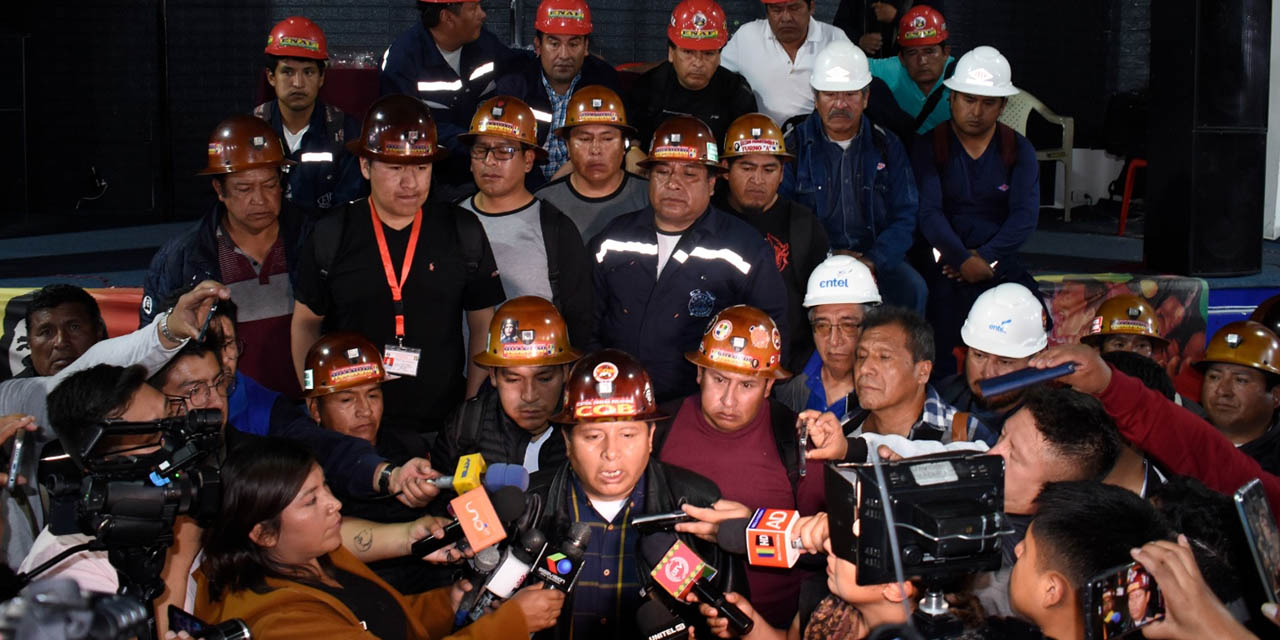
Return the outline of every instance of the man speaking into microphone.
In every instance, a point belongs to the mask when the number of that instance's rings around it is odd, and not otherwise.
[[[541,496],[545,506],[536,528],[544,532],[550,545],[562,546],[574,524],[587,524],[591,530],[576,581],[554,633],[548,637],[596,638],[624,638],[633,636],[637,611],[644,602],[640,587],[649,582],[650,567],[637,554],[640,532],[630,522],[639,515],[675,512],[684,501],[701,506],[713,505],[721,496],[715,484],[698,474],[651,460],[653,421],[660,419],[648,374],[634,358],[619,350],[606,349],[584,357],[575,364],[567,381],[563,411],[552,420],[563,425],[568,462],[539,472],[531,480],[530,492]],[[715,545],[685,535],[684,541],[694,546],[700,556],[721,570],[715,581],[720,588],[730,587],[732,560]]]

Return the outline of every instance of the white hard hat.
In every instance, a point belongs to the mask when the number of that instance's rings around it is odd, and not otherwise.
[[[998,97],[1013,96],[1021,91],[1012,84],[1011,75],[1011,68],[1006,58],[995,47],[979,46],[963,55],[956,63],[953,75],[942,83],[952,91],[974,95]]]
[[[869,85],[872,79],[866,55],[862,50],[847,40],[833,42],[819,52],[814,62],[810,77],[810,84],[813,89],[820,91],[858,91]]]
[[[1044,307],[1039,298],[1024,286],[1014,283],[1004,283],[986,291],[976,299],[961,329],[961,337],[967,346],[1002,357],[1013,358],[1027,357],[1044,349],[1049,342],[1045,327]]]
[[[802,305],[807,308],[827,304],[880,304],[881,297],[872,274],[868,267],[854,257],[846,255],[833,255],[827,258],[814,269],[808,280],[806,293]]]

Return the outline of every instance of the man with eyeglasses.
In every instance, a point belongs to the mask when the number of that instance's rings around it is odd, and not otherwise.
[[[761,112],[779,124],[793,117],[806,115],[813,110],[813,97],[806,84],[817,53],[834,41],[848,41],[848,37],[839,29],[814,19],[814,0],[761,0],[765,8],[766,17],[742,25],[721,52],[721,63],[724,68],[742,74],[752,88]]]
[[[590,263],[576,225],[555,206],[534,197],[526,187],[525,176],[547,159],[547,150],[537,145],[537,123],[533,111],[520,99],[509,96],[498,96],[482,103],[474,116],[468,133],[458,136],[462,144],[469,146],[471,171],[479,192],[459,202],[459,206],[476,214],[489,240],[501,277],[503,288],[508,298],[532,295],[552,301],[567,323],[570,335],[585,337],[592,333],[592,291],[589,278]]]
[[[868,308],[881,302],[881,297],[869,269],[855,258],[845,255],[832,255],[822,262],[809,277],[803,304],[807,309],[815,347],[801,371],[777,389],[775,395],[778,400],[796,412],[807,410],[832,413],[839,419],[843,419],[849,408],[855,406],[853,366],[863,319]]]
[[[956,61],[951,56],[948,28],[944,16],[936,9],[926,5],[917,5],[904,13],[898,24],[897,44],[900,48],[896,56],[869,59],[871,74],[880,81],[872,84],[872,99],[867,112],[877,121],[887,126],[909,145],[914,135],[925,133],[950,117],[948,102],[949,91],[942,83]]]
[[[655,131],[645,166],[650,169],[649,207],[617,217],[590,242],[590,254],[595,258],[596,332],[589,348],[614,347],[635,355],[649,372],[659,401],[687,396],[697,390],[695,367],[684,359],[684,353],[695,349],[711,317],[722,308],[744,303],[765,311],[786,335],[786,288],[774,263],[774,251],[756,229],[710,204],[716,177],[722,170],[717,141],[707,124],[687,115],[668,119]]]

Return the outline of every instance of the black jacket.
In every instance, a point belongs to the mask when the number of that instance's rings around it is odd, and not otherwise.
[[[486,381],[477,394],[464,402],[448,420],[436,439],[430,457],[434,468],[445,474],[451,474],[462,455],[480,452],[487,464],[502,463],[522,465],[526,450],[532,438],[531,434],[514,423],[502,408],[498,392]],[[539,469],[558,468],[567,461],[564,440],[560,432],[553,432],[539,451]]]
[[[625,106],[630,124],[638,130],[642,147],[648,148],[655,129],[665,120],[676,115],[691,115],[703,121],[712,131],[716,142],[724,140],[729,124],[739,117],[758,110],[756,99],[749,84],[740,74],[718,66],[706,87],[698,91],[689,91],[679,84],[673,65],[669,62],[664,62],[637,79],[629,95],[631,99]]]
[[[651,457],[645,473],[646,486],[644,515],[676,511],[683,502],[707,508],[721,497],[716,484],[706,478],[683,468],[665,465]],[[541,471],[532,477],[529,493],[541,497],[543,504],[542,513],[533,526],[543,532],[549,541],[563,539],[573,521],[570,514],[569,495],[571,468],[567,462],[558,467]],[[693,548],[700,557],[719,571],[711,581],[724,591],[747,593],[745,575],[740,562],[718,546],[686,534],[677,534],[678,538]],[[557,639],[567,637],[572,618],[573,598],[571,594],[563,607],[560,622],[557,626],[535,635],[536,638]],[[661,587],[650,584],[646,577],[652,569],[642,556],[636,559],[638,574],[647,585],[661,591]],[[686,621],[703,620],[694,607],[690,607],[681,615]]]

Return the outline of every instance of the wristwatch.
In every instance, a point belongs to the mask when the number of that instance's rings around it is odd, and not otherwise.
[[[389,464],[383,468],[379,475],[378,484],[379,492],[385,494],[390,493],[390,484],[393,472],[397,468]]]
[[[169,326],[169,319],[175,307],[171,307],[166,311],[165,311],[160,323],[160,331],[164,338],[172,342],[176,342],[180,343],[183,341],[171,333]]]

